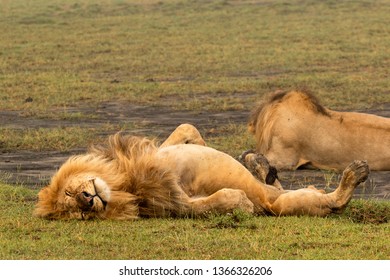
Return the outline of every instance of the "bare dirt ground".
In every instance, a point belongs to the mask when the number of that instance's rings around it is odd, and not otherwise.
[[[62,127],[71,126],[94,127],[99,125],[133,123],[138,124],[136,129],[132,129],[131,133],[138,135],[149,135],[162,140],[181,123],[192,123],[200,130],[207,141],[208,131],[218,132],[218,126],[234,123],[239,124],[245,124],[248,117],[248,111],[236,111],[199,113],[186,111],[173,111],[166,107],[156,107],[132,105],[127,103],[113,102],[107,102],[98,106],[70,108],[69,111],[80,112],[84,114],[92,114],[97,117],[85,119],[81,122],[77,120],[52,120],[23,117],[23,112],[13,111],[0,111],[0,126],[22,129],[44,127]],[[48,151],[43,152],[23,151],[4,152],[0,153],[0,171],[2,179],[11,184],[21,184],[33,188],[40,188],[48,183],[49,179],[64,161],[71,155],[83,152],[86,149],[75,149],[68,152]],[[335,174],[317,170],[280,171],[279,176],[283,185],[287,189],[294,189],[313,184],[318,187],[330,190],[334,188],[340,178],[340,174]],[[355,197],[390,199],[390,170],[380,172],[371,172],[370,176],[366,183],[361,186],[356,190]],[[366,112],[383,116],[390,117],[390,104],[382,104],[379,109],[373,109]],[[109,131],[106,133],[113,133],[116,131]]]

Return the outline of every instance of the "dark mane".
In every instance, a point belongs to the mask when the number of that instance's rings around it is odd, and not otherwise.
[[[279,91],[281,90],[268,94],[267,103],[272,103],[281,101],[289,92],[290,91]]]
[[[300,90],[296,92],[299,92],[305,96],[306,100],[312,104],[315,111],[322,115],[329,117],[330,117],[330,115],[326,108],[322,105],[319,99],[313,94],[310,91],[306,90]]]
[[[276,103],[281,101],[288,92],[289,91],[279,91],[281,90],[270,93],[269,93],[263,96],[259,103],[257,105],[251,112],[249,116],[249,126],[248,128],[250,132],[255,133],[258,119],[258,117],[265,107],[270,104]]]
[[[312,105],[312,109],[316,112],[320,114],[325,116],[330,117],[330,116],[326,108],[322,106],[318,98],[307,90],[297,90],[295,91],[276,91],[272,93],[266,94],[253,110],[251,112],[249,118],[249,129],[252,133],[256,130],[257,120],[258,122],[258,117],[264,109],[270,105],[280,103],[284,101],[291,93],[299,93],[303,99]]]

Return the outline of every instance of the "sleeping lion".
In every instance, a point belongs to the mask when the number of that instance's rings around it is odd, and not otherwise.
[[[290,92],[277,92],[266,96],[252,112],[249,123],[249,131],[255,135],[257,152],[262,154],[278,169],[294,170],[300,168],[313,168],[333,170],[342,170],[352,161],[358,159],[367,161],[371,170],[390,170],[390,119],[370,114],[351,112],[338,112],[324,108],[313,95],[300,91],[292,91]]]
[[[364,161],[355,161],[346,168],[339,185],[335,191],[327,194],[312,187],[291,191],[283,190],[275,176],[268,185],[263,178],[271,176],[253,176],[253,172],[260,174],[272,170],[260,156],[252,153],[243,154],[242,160],[245,166],[227,154],[206,146],[204,141],[196,128],[188,124],[183,124],[177,128],[161,146],[157,147],[154,141],[134,136],[127,136],[119,133],[109,137],[106,145],[93,147],[85,154],[74,156],[67,160],[53,177],[49,185],[41,190],[34,214],[39,217],[50,219],[90,219],[94,218],[107,219],[129,220],[141,217],[192,217],[201,216],[211,212],[227,213],[237,209],[251,213],[265,215],[300,215],[323,216],[343,210],[351,198],[355,188],[368,177],[369,169]]]

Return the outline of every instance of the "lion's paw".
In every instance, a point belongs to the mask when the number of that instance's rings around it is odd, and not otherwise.
[[[369,167],[366,161],[356,160],[353,162],[344,170],[343,175],[344,178],[354,185],[357,185],[367,180],[368,176],[370,172]]]
[[[277,172],[276,168],[270,165],[269,162],[265,156],[257,153],[253,150],[249,150],[242,153],[238,158],[239,162],[247,168],[252,174],[256,178],[263,183],[270,184],[268,185],[273,185],[278,178]]]

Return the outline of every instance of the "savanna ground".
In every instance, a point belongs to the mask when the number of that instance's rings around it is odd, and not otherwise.
[[[197,126],[210,145],[235,156],[255,145],[245,128],[249,110],[263,94],[279,89],[307,88],[318,96],[331,109],[362,111],[390,117],[390,27],[390,1],[266,1],[183,1],[85,0],[78,1],[56,0],[15,0],[0,2],[0,174],[0,259],[390,259],[389,215],[390,172],[373,172],[342,215],[325,218],[291,217],[253,217],[240,213],[194,220],[152,219],[129,222],[101,221],[44,221],[31,216],[38,191],[68,156],[85,151],[86,145],[99,142],[107,135],[119,130],[162,140],[180,123],[188,122]],[[341,176],[337,173],[301,170],[294,172],[281,172],[280,176],[285,188],[299,188],[313,183],[328,190],[333,188]]]

